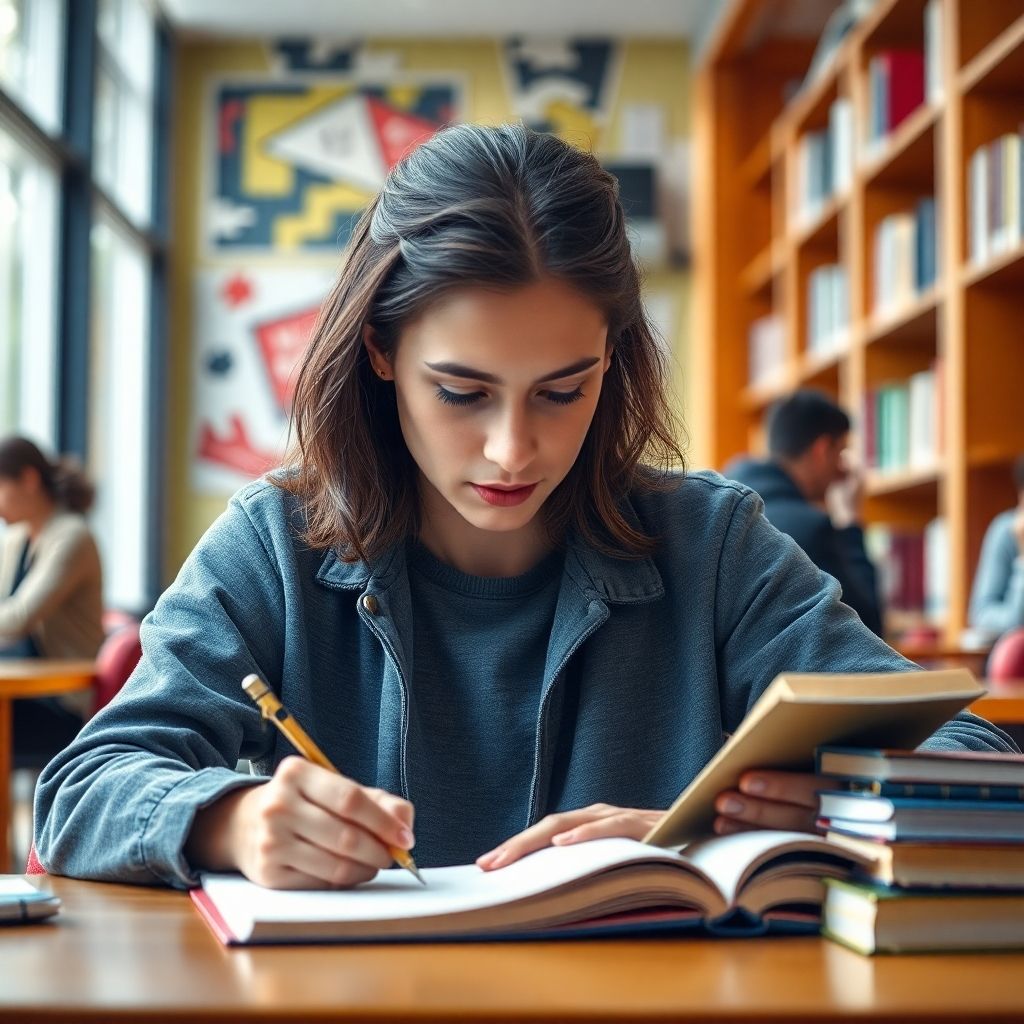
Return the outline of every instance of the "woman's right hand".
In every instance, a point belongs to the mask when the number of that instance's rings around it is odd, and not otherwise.
[[[414,809],[408,801],[379,789],[366,787],[294,755],[281,761],[269,783],[232,791],[198,812],[184,851],[193,869],[239,870],[251,880],[266,887],[295,889],[348,888],[367,881],[393,862],[387,846],[412,849]]]

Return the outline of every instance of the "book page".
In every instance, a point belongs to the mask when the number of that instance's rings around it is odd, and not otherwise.
[[[289,891],[264,888],[238,875],[202,874],[202,886],[235,934],[245,936],[254,921],[339,922],[393,921],[458,914],[506,904],[565,887],[571,883],[621,865],[661,861],[681,863],[677,852],[652,848],[632,839],[610,838],[564,847],[548,847],[497,871],[485,872],[475,865],[420,869],[427,885],[423,886],[404,869],[385,869],[369,882],[348,891]]]

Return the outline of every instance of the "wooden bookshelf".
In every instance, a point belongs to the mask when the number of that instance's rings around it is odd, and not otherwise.
[[[708,382],[690,416],[695,462],[721,469],[734,455],[763,451],[763,418],[769,403],[794,386],[809,385],[830,392],[860,421],[869,391],[889,382],[902,382],[939,361],[938,400],[941,440],[936,464],[870,471],[865,484],[868,521],[917,530],[938,516],[946,522],[948,608],[937,624],[944,647],[954,648],[966,623],[969,594],[984,531],[995,514],[1015,503],[1009,468],[1024,446],[1024,241],[977,266],[970,258],[968,186],[972,153],[1024,123],[1024,0],[939,0],[941,93],[911,112],[881,143],[863,143],[871,103],[867,72],[873,56],[891,49],[924,49],[926,0],[880,0],[840,43],[831,62],[811,82],[803,82],[821,30],[839,3],[830,0],[732,0],[696,71],[694,220],[696,261],[694,371]],[[938,271],[935,285],[894,308],[875,309],[875,236],[884,217],[909,210],[924,196],[935,197]],[[820,203],[809,219],[793,217],[803,137],[828,126],[831,106],[839,97],[850,101],[855,128],[852,184]],[[808,278],[818,266],[836,263],[847,269],[850,313],[849,342],[831,352],[808,349]],[[765,382],[748,381],[749,324],[770,313],[784,324],[785,358]]]

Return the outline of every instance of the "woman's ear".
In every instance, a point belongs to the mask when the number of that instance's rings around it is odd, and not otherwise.
[[[606,347],[606,351],[603,364],[603,373],[607,373],[611,366],[615,347],[613,344],[609,343]]]
[[[371,325],[365,323],[362,333],[363,344],[367,351],[371,366],[375,374],[383,380],[388,380],[393,378],[392,368],[388,359],[381,351],[377,343],[375,332]]]

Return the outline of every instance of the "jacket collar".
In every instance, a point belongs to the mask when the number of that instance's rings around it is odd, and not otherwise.
[[[660,598],[664,593],[664,582],[652,558],[626,560],[600,552],[573,533],[567,545],[565,572],[587,597],[615,604],[637,604]],[[334,589],[363,590],[374,580],[376,589],[386,590],[405,570],[404,543],[398,542],[369,563],[361,561],[350,563],[342,561],[334,551],[328,552],[323,559],[317,574],[318,583]],[[631,503],[627,501],[623,510],[631,524],[639,528],[641,524]]]

